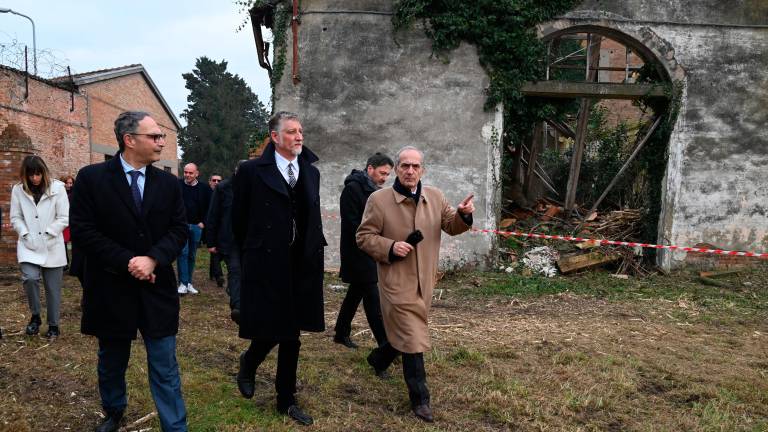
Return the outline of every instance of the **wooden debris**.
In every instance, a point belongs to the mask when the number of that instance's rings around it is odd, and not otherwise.
[[[724,276],[733,275],[739,273],[739,270],[730,270],[726,271],[703,271],[699,273],[699,276],[703,278],[711,278]]]
[[[599,243],[590,241],[585,241],[587,242],[576,243],[575,246],[580,249],[584,250],[585,249],[591,249],[599,246]]]
[[[561,257],[557,262],[558,267],[563,274],[570,273],[579,270],[595,267],[618,260],[621,256],[614,254],[607,254],[596,251],[587,253]]]
[[[546,208],[546,209],[543,216],[539,219],[543,221],[548,221],[562,212],[563,208],[555,206],[550,206]]]
[[[513,225],[518,220],[514,218],[504,218],[506,219],[502,219],[499,223],[499,228],[507,228]]]
[[[717,280],[709,278],[710,277],[699,277],[698,279],[702,284],[712,286],[724,288],[731,288],[731,286],[727,284]]]

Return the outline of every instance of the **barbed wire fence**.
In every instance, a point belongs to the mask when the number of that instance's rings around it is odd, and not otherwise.
[[[33,76],[34,70],[33,62],[35,57],[31,47],[28,46],[18,40],[0,32],[0,65],[26,72]],[[57,56],[52,50],[44,49],[37,49],[37,77],[51,80],[68,76],[68,60]]]

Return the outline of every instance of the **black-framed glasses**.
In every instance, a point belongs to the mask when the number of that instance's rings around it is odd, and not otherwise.
[[[160,142],[162,140],[164,141],[167,137],[168,136],[164,133],[155,134],[139,133],[130,133],[130,135],[135,135],[133,136],[140,135],[149,137],[156,143]]]

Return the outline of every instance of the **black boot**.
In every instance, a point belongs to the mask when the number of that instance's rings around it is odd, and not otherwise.
[[[51,339],[51,338],[55,338],[60,336],[60,331],[58,326],[49,326],[48,330],[45,335],[45,337]]]
[[[248,399],[253,398],[255,391],[255,375],[256,369],[248,361],[246,357],[248,351],[244,351],[240,356],[239,361],[239,369],[236,378],[238,388],[242,396]]]
[[[95,430],[95,432],[117,432],[120,426],[120,422],[123,416],[123,411],[116,411],[118,412],[107,413],[106,417],[103,421]]]
[[[39,334],[39,329],[42,322],[39,315],[32,315],[29,323],[26,327],[25,331],[27,335],[31,336]]]

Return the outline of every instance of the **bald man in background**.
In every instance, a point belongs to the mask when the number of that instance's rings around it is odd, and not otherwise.
[[[180,181],[182,196],[184,202],[189,233],[187,242],[178,258],[177,264],[179,283],[177,290],[179,294],[197,294],[198,290],[194,288],[192,282],[195,266],[196,253],[202,234],[212,193],[211,189],[207,184],[198,181],[199,171],[197,165],[193,163],[187,163],[183,169],[183,177]]]

